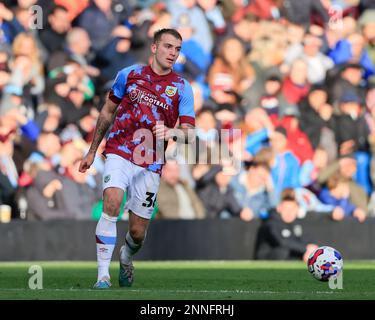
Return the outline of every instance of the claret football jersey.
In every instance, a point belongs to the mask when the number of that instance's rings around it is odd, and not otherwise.
[[[192,89],[189,83],[173,71],[166,75],[157,75],[150,66],[134,65],[123,69],[118,73],[109,93],[109,99],[118,105],[115,119],[105,147],[105,154],[114,153],[140,166],[157,173],[161,172],[166,144],[162,141],[157,141],[152,133],[152,128],[159,122],[163,122],[167,127],[174,128],[177,122],[195,125],[194,102]]]

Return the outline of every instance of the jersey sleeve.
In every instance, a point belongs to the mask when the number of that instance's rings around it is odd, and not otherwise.
[[[191,125],[195,126],[195,121],[194,102],[193,91],[191,85],[185,79],[184,81],[184,90],[181,96],[180,95],[179,112],[179,118],[180,124],[185,123],[191,124]]]
[[[116,104],[118,104],[123,100],[121,99],[125,96],[126,90],[126,85],[129,73],[137,66],[131,66],[126,68],[125,68],[118,72],[115,79],[113,84],[109,92],[109,99]]]

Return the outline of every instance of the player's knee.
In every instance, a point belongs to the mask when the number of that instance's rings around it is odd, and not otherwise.
[[[120,189],[118,188],[114,188],[110,187],[112,188],[106,188],[103,193],[104,197],[103,202],[104,202],[103,207],[103,211],[108,214],[112,216],[118,216],[120,211],[121,206],[124,192]]]
[[[143,242],[145,235],[145,230],[142,228],[138,226],[133,226],[129,228],[129,232],[131,236],[135,243],[139,244]]]
[[[105,202],[104,200],[103,211],[106,213],[112,216],[118,216],[120,211],[121,205],[121,200],[109,197]]]

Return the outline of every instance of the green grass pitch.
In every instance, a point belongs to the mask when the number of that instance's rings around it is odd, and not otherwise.
[[[118,265],[115,260],[111,266],[112,288],[108,290],[93,290],[92,286],[96,278],[96,262],[0,262],[0,299],[135,299],[140,300],[145,299],[188,300],[213,299],[217,300],[244,299],[248,300],[261,299],[316,299],[321,300],[344,299],[375,299],[375,261],[344,261],[343,289],[331,290],[327,283],[317,281],[309,274],[304,263],[300,262],[231,261],[199,261],[135,262],[135,281],[132,288],[118,288]],[[29,279],[32,275],[27,272],[32,265],[41,265],[43,272],[43,290],[31,290],[28,286]]]

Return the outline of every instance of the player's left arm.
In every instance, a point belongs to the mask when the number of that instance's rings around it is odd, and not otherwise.
[[[195,130],[195,126],[191,124],[187,123],[183,123],[176,128],[169,128],[163,124],[158,123],[152,128],[153,132],[157,139],[162,140],[168,141],[171,139],[179,143],[183,143],[188,144],[194,142],[196,138]]]
[[[154,126],[153,131],[157,139],[163,139],[167,141],[171,139],[179,143],[184,143],[186,144],[194,142],[196,138],[195,129],[195,122],[194,101],[193,92],[190,84],[184,79],[184,88],[180,95],[179,102],[179,121],[180,125],[176,128],[169,128],[163,125],[158,123]]]
[[[179,122],[180,124],[177,130],[173,130],[169,131],[167,135],[170,134],[172,139],[178,142],[188,144],[194,142],[196,138],[195,129],[195,123],[194,100],[193,91],[191,86],[188,81],[184,80],[184,89],[180,96],[179,103]]]
[[[177,130],[180,132],[176,135],[176,130],[174,129],[169,132],[172,136],[171,137],[174,141],[181,142],[186,143],[184,144],[189,144],[194,142],[196,138],[195,130],[195,126],[189,123],[181,123]]]

